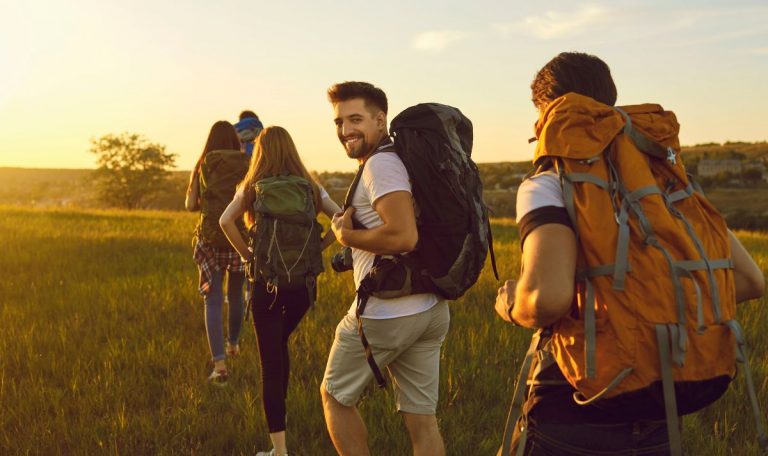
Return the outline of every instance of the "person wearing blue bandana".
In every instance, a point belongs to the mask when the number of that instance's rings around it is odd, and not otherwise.
[[[254,149],[254,141],[264,127],[258,116],[252,111],[247,110],[240,113],[238,122],[234,124],[236,131],[241,143],[241,150],[250,158]]]

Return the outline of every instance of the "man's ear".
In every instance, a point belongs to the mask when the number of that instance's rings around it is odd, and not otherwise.
[[[376,116],[376,118],[377,126],[381,129],[386,129],[386,115],[383,111],[379,110]]]

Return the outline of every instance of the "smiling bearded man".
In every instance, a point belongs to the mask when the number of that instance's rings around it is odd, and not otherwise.
[[[357,160],[363,168],[358,181],[351,190],[351,205],[332,218],[332,230],[341,244],[352,248],[354,280],[356,288],[370,271],[376,255],[392,255],[412,251],[417,244],[418,234],[408,172],[395,150],[387,132],[387,98],[382,90],[363,82],[346,82],[332,86],[327,93],[333,106],[337,134],[349,157]],[[386,367],[392,377],[397,405],[407,427],[415,455],[444,455],[445,451],[435,415],[438,395],[440,352],[450,321],[448,303],[433,293],[420,293],[389,299],[370,297],[360,315],[360,321],[370,345],[372,356],[381,368]],[[360,396],[373,378],[358,332],[356,299],[338,326],[321,387],[326,422],[330,435],[339,454],[359,456],[369,454],[366,428],[356,408]],[[353,214],[356,222],[365,229],[354,229]]]

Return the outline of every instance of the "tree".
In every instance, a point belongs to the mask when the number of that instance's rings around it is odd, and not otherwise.
[[[110,134],[91,140],[91,152],[97,155],[96,183],[98,187],[100,199],[109,205],[129,209],[144,208],[156,195],[167,188],[170,170],[174,168],[177,155],[166,152],[164,145],[149,142],[145,137],[135,134],[123,133],[119,135]]]

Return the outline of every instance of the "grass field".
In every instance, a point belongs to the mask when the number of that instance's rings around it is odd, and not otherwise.
[[[196,291],[196,269],[191,259],[191,233],[196,220],[193,214],[162,212],[31,210],[0,206],[0,270],[5,278],[0,286],[0,454],[248,454],[270,447],[259,391],[259,375],[253,329],[244,330],[243,355],[231,364],[233,375],[226,389],[213,388],[204,381],[210,371],[201,300]],[[476,286],[460,301],[452,304],[452,326],[444,347],[438,414],[449,454],[493,455],[498,447],[513,383],[531,332],[502,323],[491,310],[498,284],[487,269]],[[352,300],[351,276],[328,272],[321,276],[319,301],[297,330],[292,341],[292,377],[288,405],[288,440],[292,455],[335,455],[324,425],[318,390],[334,328]],[[684,433],[688,455],[757,455],[755,431],[743,392],[743,382],[737,381],[724,398],[711,408],[684,420]],[[395,411],[392,393],[371,388],[361,403],[361,411],[369,427],[371,451],[377,455],[409,455],[406,431]],[[739,316],[749,335],[753,369],[761,403],[768,404],[768,337],[765,332],[767,300],[742,304]],[[501,276],[513,277],[520,266],[517,230],[513,223],[502,218],[493,223]],[[768,269],[768,234],[738,233],[764,270]]]

